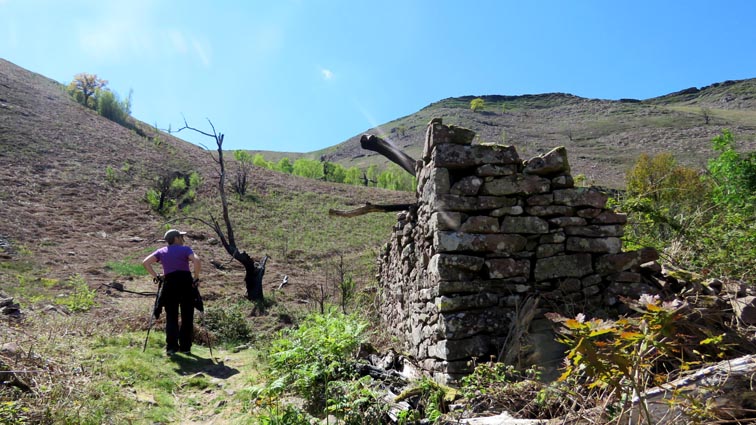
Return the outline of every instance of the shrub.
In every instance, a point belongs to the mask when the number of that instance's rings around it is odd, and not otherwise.
[[[180,172],[174,172],[172,173],[164,173],[155,178],[152,188],[148,189],[145,195],[145,199],[153,210],[162,215],[172,212],[177,208],[181,208],[193,202],[196,196],[196,191],[201,184],[202,178],[197,172],[192,172],[188,174]]]
[[[292,170],[292,174],[299,176],[316,179],[322,179],[324,176],[324,171],[321,162],[311,159],[303,158],[299,158],[294,162]]]
[[[131,93],[126,100],[121,101],[117,94],[107,89],[98,89],[95,97],[96,101],[95,110],[102,116],[122,125],[127,125],[127,119],[130,115],[131,99]]]
[[[107,166],[105,172],[105,176],[106,180],[110,185],[114,185],[116,184],[118,179],[117,176],[116,172],[114,168],[110,166]]]
[[[291,174],[293,171],[293,165],[288,157],[283,157],[275,164],[274,169],[276,171],[284,173]]]
[[[617,411],[628,412],[633,400],[639,400],[641,420],[651,424],[651,419],[644,395],[647,388],[669,381],[671,370],[687,370],[705,360],[722,357],[724,353],[723,336],[704,336],[701,328],[696,332],[680,330],[681,325],[690,323],[684,320],[691,310],[688,305],[678,300],[663,302],[656,296],[643,295],[638,301],[625,300],[639,315],[615,320],[588,319],[582,313],[572,320],[553,313],[547,314],[548,319],[560,324],[558,341],[566,345],[568,349],[565,371],[558,380],[562,381],[571,378],[589,391],[601,391],[607,399],[607,407],[615,407]],[[670,403],[680,402],[684,400],[671,400]]]
[[[95,290],[91,290],[86,282],[79,274],[71,276],[64,285],[73,291],[62,297],[56,298],[55,302],[60,305],[64,305],[73,312],[78,312],[87,311],[95,305],[94,299],[96,294]]]
[[[470,109],[475,112],[476,112],[483,109],[485,105],[485,103],[484,99],[480,98],[476,98],[470,101]]]
[[[709,161],[707,172],[703,173],[678,165],[671,155],[663,154],[653,157],[642,155],[627,176],[627,190],[625,198],[620,201],[619,208],[629,213],[629,225],[626,229],[625,241],[627,247],[652,246],[665,253],[668,260],[684,267],[699,268],[711,273],[752,279],[756,274],[756,153],[737,153],[732,134],[726,130],[712,140],[713,146],[719,154]]]
[[[23,406],[17,401],[2,401],[0,404],[0,423],[11,425],[20,425],[27,424],[29,419],[28,414],[29,409]]]
[[[263,155],[258,153],[258,154],[254,155],[253,159],[252,161],[253,165],[264,168],[270,169],[274,168],[272,162],[265,160],[264,156]]]
[[[715,158],[709,161],[708,166],[710,177],[714,184],[713,201],[721,205],[729,205],[736,208],[742,208],[753,210],[756,202],[756,152],[744,153],[738,153],[735,149],[734,137],[730,131],[725,129],[721,134],[712,139],[713,147],[720,154]]]
[[[245,308],[241,305],[233,305],[226,307],[208,307],[204,319],[204,325],[217,339],[220,344],[229,345],[235,345],[249,341],[251,334],[251,330],[246,320]]]
[[[353,362],[350,357],[364,338],[363,333],[367,324],[353,316],[341,314],[332,309],[323,314],[311,314],[305,318],[298,328],[283,330],[272,343],[270,350],[270,367],[273,376],[277,376],[282,389],[290,387],[305,398],[312,405],[316,407],[323,406],[327,399],[328,382],[339,380],[350,375]]]

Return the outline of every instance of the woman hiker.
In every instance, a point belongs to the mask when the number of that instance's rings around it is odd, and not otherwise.
[[[153,268],[153,264],[157,262],[162,264],[164,275],[164,285],[161,299],[166,311],[166,353],[171,356],[177,352],[190,353],[193,335],[194,297],[194,287],[199,285],[201,269],[200,259],[189,246],[184,245],[184,235],[187,233],[172,229],[165,233],[164,238],[168,245],[158,249],[143,260],[143,265],[157,283],[161,279]],[[190,261],[193,265],[194,279],[190,270]],[[179,327],[179,309],[181,317],[181,323]]]

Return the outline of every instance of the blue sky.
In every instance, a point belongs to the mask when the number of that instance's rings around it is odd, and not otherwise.
[[[726,80],[756,78],[756,1],[537,0],[521,1],[493,0],[239,0],[127,0],[0,0],[0,57],[65,84],[80,72],[93,73],[109,81],[109,87],[123,97],[133,90],[132,116],[161,128],[178,128],[185,117],[192,126],[207,129],[207,118],[226,136],[224,148],[308,152],[334,145],[368,129],[415,112],[433,102],[453,96],[497,94],[510,95],[562,92],[595,99],[648,98],[694,86],[699,87]],[[212,141],[181,132],[180,137],[212,147]]]

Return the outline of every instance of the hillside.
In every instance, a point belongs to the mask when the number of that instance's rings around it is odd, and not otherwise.
[[[522,157],[530,157],[547,151],[556,146],[566,146],[574,174],[584,174],[590,182],[612,187],[623,187],[625,173],[641,153],[671,152],[684,164],[695,167],[702,167],[711,154],[710,140],[724,128],[732,130],[743,149],[756,150],[756,79],[717,83],[700,89],[692,88],[646,100],[625,99],[617,100],[588,99],[568,94],[556,93],[515,96],[479,96],[485,100],[485,108],[477,113],[470,110],[471,96],[445,99],[432,104],[413,114],[390,122],[368,131],[390,140],[416,159],[421,153],[426,125],[433,117],[442,117],[445,123],[470,128],[478,134],[478,142],[497,142],[516,146]],[[307,155],[316,158],[322,157],[346,166],[356,165],[364,168],[371,163],[385,164],[385,158],[359,148],[359,134],[339,144]],[[277,158],[284,155],[279,153],[271,157]]]
[[[152,244],[161,237],[160,229],[166,219],[154,214],[144,200],[145,192],[161,169],[197,170],[203,178],[202,196],[214,196],[216,188],[216,165],[212,153],[139,122],[135,123],[145,137],[103,118],[72,100],[59,83],[0,60],[0,188],[0,237],[32,251],[35,257],[46,259],[53,274],[86,273],[99,282],[111,279],[102,269],[102,264],[122,259],[126,253]],[[341,199],[344,203],[355,204],[365,201],[388,202],[393,198],[406,199],[407,195],[373,189],[330,184],[253,168],[251,190],[262,196],[274,192],[324,195]],[[105,177],[108,166],[116,170],[118,182],[110,184]],[[275,253],[262,251],[262,247],[249,246],[249,252],[258,256]],[[194,226],[198,232],[211,237],[209,230]],[[232,160],[229,164],[229,174],[235,169]],[[255,223],[259,227],[271,223]],[[218,250],[218,257],[225,256]]]
[[[23,321],[4,321],[0,346],[0,369],[15,357],[15,367],[41,371],[34,380],[39,384],[23,403],[37,413],[48,408],[63,416],[79,414],[63,406],[93,397],[102,381],[114,379],[101,370],[79,371],[77,366],[96,355],[119,361],[141,361],[149,366],[161,352],[160,336],[153,338],[154,345],[137,360],[129,359],[137,353],[135,341],[115,349],[119,354],[94,354],[91,347],[100,336],[134,334],[136,339],[144,338],[153,298],[114,291],[108,287],[120,283],[126,290],[150,293],[155,287],[142,271],[141,259],[161,245],[162,233],[170,226],[189,231],[188,242],[203,259],[203,293],[208,311],[224,317],[226,310],[250,305],[244,298],[244,270],[218,245],[214,232],[195,218],[221,217],[217,197],[217,155],[135,120],[131,130],[114,123],[72,100],[61,84],[0,59],[0,298],[11,297],[21,310]],[[337,268],[351,275],[360,292],[375,284],[373,266],[378,248],[385,242],[395,221],[395,214],[378,214],[352,219],[329,219],[327,209],[374,203],[409,202],[413,194],[328,183],[252,168],[249,192],[245,198],[229,197],[238,246],[257,259],[269,255],[263,286],[272,310],[266,314],[244,312],[240,319],[249,321],[256,339],[292,322],[301,312],[316,309],[324,294],[331,297]],[[161,171],[197,172],[203,178],[196,201],[164,217],[152,211],[144,196]],[[151,418],[144,412],[166,408],[147,404],[132,405],[129,391],[118,391],[103,403],[121,403],[120,412],[133,410],[126,422]],[[183,415],[200,415],[179,399],[168,413],[152,422],[178,421],[184,423]],[[188,364],[191,370],[216,376],[219,366],[208,361]],[[216,346],[230,364],[246,362]],[[77,388],[66,396],[50,396],[47,392],[71,387]],[[219,373],[224,379],[239,371],[224,366]],[[233,160],[227,160],[229,180],[237,170]],[[254,372],[254,368],[241,372],[239,386]],[[160,363],[168,372],[176,364],[160,358]],[[110,422],[109,409],[95,404],[91,409],[102,409]],[[15,353],[19,348],[29,355],[21,360]],[[206,348],[198,346],[199,355],[209,358]],[[65,342],[50,336],[69,335]],[[143,382],[119,385],[150,385],[148,379]],[[183,375],[170,372],[177,383]],[[0,387],[0,401],[8,399]],[[289,285],[280,287],[285,275]]]

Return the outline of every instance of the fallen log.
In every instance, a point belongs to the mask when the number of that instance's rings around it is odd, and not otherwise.
[[[346,211],[342,210],[329,209],[329,216],[350,217],[354,217],[375,212],[392,212],[408,210],[413,204],[396,204],[382,205],[367,203],[364,206],[356,209]]]
[[[756,394],[753,390],[756,379],[756,355],[748,355],[734,359],[723,361],[708,367],[703,368],[691,374],[646,391],[644,398],[647,405],[651,423],[660,424],[686,423],[690,418],[685,410],[686,400],[697,400],[705,403],[708,411],[721,420],[736,421],[751,420],[756,417],[756,413],[753,409],[756,404]],[[640,398],[635,398],[632,414],[635,419],[641,415]]]

